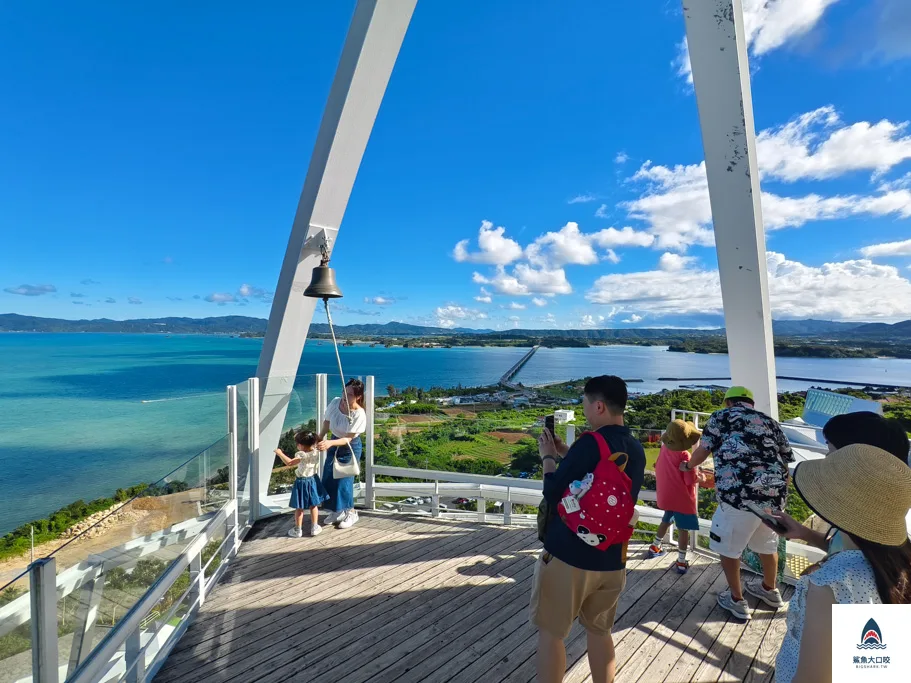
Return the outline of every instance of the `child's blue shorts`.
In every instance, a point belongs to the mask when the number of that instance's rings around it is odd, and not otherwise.
[[[691,531],[699,531],[699,522],[697,514],[689,514],[671,511],[665,511],[662,519],[662,523],[668,523],[673,520],[675,526],[679,529]]]

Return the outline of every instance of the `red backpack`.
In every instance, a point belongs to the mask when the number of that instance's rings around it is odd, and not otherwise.
[[[594,437],[599,447],[600,459],[593,472],[588,474],[582,481],[571,482],[558,505],[558,513],[562,521],[584,542],[601,550],[606,550],[609,546],[630,541],[634,529],[630,525],[635,508],[631,493],[631,479],[623,472],[629,457],[625,454],[612,454],[606,441],[600,433],[593,431],[585,433]]]

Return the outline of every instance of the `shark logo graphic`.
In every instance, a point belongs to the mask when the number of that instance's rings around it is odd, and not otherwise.
[[[871,617],[864,626],[861,641],[857,646],[857,649],[884,649],[887,647],[883,640],[882,633],[880,627]]]

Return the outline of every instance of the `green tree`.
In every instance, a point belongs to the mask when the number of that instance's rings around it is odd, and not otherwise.
[[[521,472],[532,472],[539,466],[541,462],[537,447],[533,442],[524,443],[513,455],[510,462],[510,469]]]
[[[386,388],[388,396],[393,397],[395,397],[397,393],[396,387],[394,385],[390,384]]]

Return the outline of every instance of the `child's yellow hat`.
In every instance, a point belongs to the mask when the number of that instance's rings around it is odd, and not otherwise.
[[[662,442],[667,445],[669,449],[677,451],[687,450],[697,443],[701,437],[701,433],[692,422],[684,422],[683,420],[677,419],[669,423],[661,438]]]

